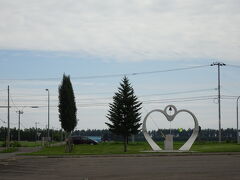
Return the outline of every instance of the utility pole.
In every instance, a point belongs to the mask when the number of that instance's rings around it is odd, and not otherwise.
[[[21,110],[17,111],[19,119],[18,124],[18,142],[20,142],[20,115],[23,114],[23,111],[19,111]]]
[[[218,66],[218,106],[219,122],[219,142],[221,142],[221,97],[220,82],[220,68],[221,66],[225,66],[226,64],[218,62],[214,62],[210,65],[213,66]]]
[[[9,84],[8,87],[8,117],[7,115],[8,119],[8,124],[7,137],[6,144],[6,148],[9,148],[10,142],[10,99],[9,95],[10,97],[9,93],[10,89],[9,91]]]

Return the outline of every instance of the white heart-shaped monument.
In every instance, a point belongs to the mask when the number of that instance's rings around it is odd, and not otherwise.
[[[162,149],[153,141],[151,137],[148,133],[147,131],[146,124],[147,119],[151,113],[155,112],[159,112],[163,114],[167,119],[169,121],[173,121],[177,114],[178,114],[181,112],[186,112],[190,114],[193,118],[195,126],[193,130],[192,134],[188,140],[185,143],[179,150],[182,151],[189,151],[192,145],[196,139],[198,135],[199,129],[199,127],[197,119],[193,113],[188,110],[183,109],[181,110],[177,110],[177,108],[173,105],[167,105],[164,110],[158,109],[153,110],[148,113],[145,117],[143,122],[142,131],[144,135],[145,138],[151,147],[153,151],[161,151]],[[174,113],[171,115],[170,116],[167,112],[168,109],[174,110]]]

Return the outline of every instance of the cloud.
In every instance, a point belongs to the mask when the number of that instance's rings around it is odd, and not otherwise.
[[[214,59],[219,58],[225,61],[237,61],[240,54],[239,30],[240,26],[240,2],[236,0],[197,0],[193,1],[187,0],[171,0],[167,1],[161,0],[134,0],[130,1],[124,0],[107,0],[103,1],[93,0],[84,0],[80,1],[74,0],[53,0],[49,1],[35,0],[10,1],[4,0],[0,0],[0,37],[0,49],[18,49],[31,50],[71,52],[88,55],[104,59],[127,60],[166,60],[199,59]]]

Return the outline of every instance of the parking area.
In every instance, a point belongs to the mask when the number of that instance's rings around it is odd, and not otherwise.
[[[131,156],[114,157],[110,156],[98,156],[86,157],[82,156],[77,158],[72,157],[64,158],[58,157],[53,158],[41,157],[32,157],[20,156],[14,157],[6,161],[0,161],[0,179],[3,180],[15,179],[22,180],[35,179],[33,180],[51,179],[64,180],[68,179],[85,180],[121,180],[125,179],[134,180],[148,180],[171,179],[219,179],[217,180],[226,179],[240,179],[240,157],[239,153],[234,155],[202,155],[180,156],[141,156],[137,157]]]

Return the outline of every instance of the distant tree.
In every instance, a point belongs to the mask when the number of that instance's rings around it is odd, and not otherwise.
[[[61,83],[59,86],[59,103],[58,107],[59,115],[59,119],[61,123],[61,127],[69,134],[73,131],[77,124],[77,120],[76,115],[77,110],[75,100],[74,94],[72,86],[70,79],[70,76],[66,76],[64,73],[63,78]],[[66,151],[71,151],[70,145],[67,147],[70,148],[70,149]],[[67,141],[68,143],[70,142],[68,141]]]
[[[141,108],[142,103],[138,101],[138,99],[134,94],[134,90],[130,83],[129,82],[128,78],[125,76],[120,84],[120,86],[117,91],[113,97],[113,103],[109,104],[110,109],[108,112],[107,117],[111,123],[104,123],[109,126],[109,130],[113,133],[117,135],[121,135],[123,137],[124,141],[124,152],[128,151],[127,150],[127,146],[128,138],[131,135],[138,134],[140,130],[139,129],[141,125],[140,121],[141,119],[141,113],[139,112]]]

